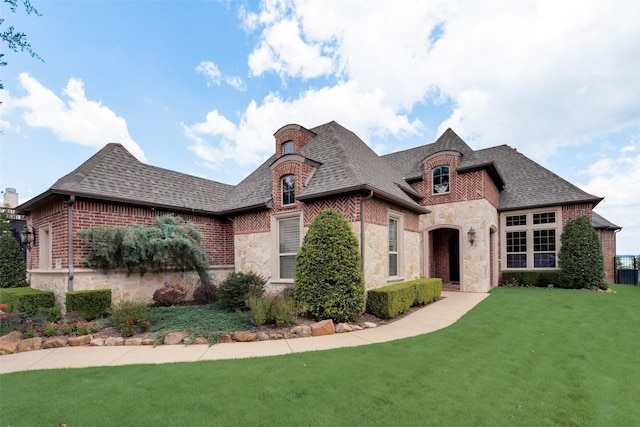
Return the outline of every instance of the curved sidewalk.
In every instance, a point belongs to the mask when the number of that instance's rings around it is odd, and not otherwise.
[[[435,331],[451,325],[488,296],[488,293],[474,293],[442,292],[444,298],[390,324],[364,330],[326,336],[290,339],[209,345],[189,345],[131,346],[69,347],[33,351],[0,356],[0,374],[28,370],[128,365],[133,364],[152,364],[201,361],[269,356],[356,346],[385,342],[414,336]]]

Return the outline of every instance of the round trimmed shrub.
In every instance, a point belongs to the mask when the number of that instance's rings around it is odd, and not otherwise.
[[[568,221],[563,230],[561,237],[561,246],[558,256],[560,269],[558,278],[560,287],[574,289],[604,286],[603,282],[604,276],[604,264],[601,246],[597,234],[587,217],[584,216]]]
[[[232,273],[221,282],[218,291],[218,296],[219,300],[226,304],[231,310],[246,310],[248,307],[246,302],[249,297],[259,297],[263,296],[267,279],[264,277],[252,271],[246,272],[241,271]]]
[[[365,306],[365,291],[364,280],[361,269],[361,259],[358,247],[358,241],[349,224],[337,210],[325,209],[319,213],[311,223],[302,245],[296,256],[294,298],[299,305],[305,308],[310,316],[316,320],[331,319],[337,322],[353,321],[359,315],[363,313]]]
[[[0,219],[3,223],[0,229],[0,288],[7,288],[24,287],[28,286],[26,279],[26,263],[21,249],[19,244],[12,234],[4,218],[0,216]]]
[[[201,305],[210,304],[216,302],[218,298],[218,287],[210,283],[203,283],[195,289],[193,295],[194,300],[197,304]]]

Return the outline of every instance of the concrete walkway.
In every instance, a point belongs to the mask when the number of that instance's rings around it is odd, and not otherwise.
[[[131,346],[67,347],[26,352],[0,356],[0,374],[28,370],[128,365],[133,364],[154,364],[259,357],[358,346],[395,340],[432,332],[450,326],[489,295],[485,293],[442,292],[444,298],[390,324],[364,330],[326,336],[291,339],[209,345],[189,345]]]

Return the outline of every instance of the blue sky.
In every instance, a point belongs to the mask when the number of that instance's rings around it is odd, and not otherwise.
[[[605,197],[595,211],[624,228],[618,235],[618,254],[640,254],[640,24],[640,1],[584,1],[578,9],[572,1],[334,1],[31,1],[42,16],[27,16],[22,8],[14,15],[2,2],[0,16],[6,19],[0,30],[12,25],[24,33],[44,62],[2,49],[9,66],[0,68],[4,90],[0,92],[0,189],[16,188],[22,202],[36,196],[110,142],[120,142],[143,162],[235,185],[272,153],[274,131],[291,122],[310,128],[334,120],[353,131],[380,154],[433,142],[449,126],[475,149],[508,144],[591,194]]]

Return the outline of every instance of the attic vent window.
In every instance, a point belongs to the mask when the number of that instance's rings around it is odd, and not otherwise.
[[[282,144],[282,155],[288,154],[292,154],[293,153],[294,145],[293,141],[287,141]]]
[[[438,166],[432,170],[433,192],[435,194],[441,194],[449,192],[449,166]]]

